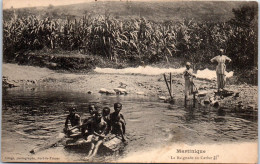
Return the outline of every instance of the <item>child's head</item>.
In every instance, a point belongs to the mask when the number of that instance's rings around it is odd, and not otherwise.
[[[117,113],[118,112],[122,109],[122,104],[120,103],[115,103],[114,105],[114,109]]]
[[[93,115],[95,113],[96,109],[96,108],[94,104],[90,104],[88,108],[90,114]]]
[[[97,120],[98,118],[98,120],[102,118],[102,111],[103,110],[99,109],[95,111],[95,116]]]
[[[69,113],[72,114],[74,114],[76,112],[76,108],[74,107],[70,107],[69,109]]]
[[[110,108],[108,107],[104,107],[103,110],[103,116],[108,116],[110,113]]]
[[[191,63],[189,62],[186,63],[186,67],[188,70],[191,66]]]

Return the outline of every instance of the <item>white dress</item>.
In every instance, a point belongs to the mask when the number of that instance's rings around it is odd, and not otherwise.
[[[187,96],[193,93],[193,74],[194,76],[193,71],[192,69],[187,70],[189,69],[186,69],[183,74],[184,74],[185,84],[185,88],[184,92],[186,97],[189,97]]]

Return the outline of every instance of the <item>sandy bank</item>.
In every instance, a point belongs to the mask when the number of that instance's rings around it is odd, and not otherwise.
[[[12,83],[19,87],[25,86],[33,88],[38,86],[45,87],[43,86],[53,87],[57,88],[58,87],[78,92],[90,92],[93,94],[99,94],[100,89],[103,88],[107,90],[112,91],[116,88],[124,86],[128,94],[141,94],[149,96],[157,96],[159,101],[159,97],[164,96],[168,97],[168,91],[163,78],[162,74],[156,75],[127,74],[109,73],[102,73],[92,72],[84,74],[65,73],[61,73],[50,70],[46,68],[42,68],[29,66],[21,66],[14,64],[3,64],[3,77],[6,78],[8,83]],[[226,88],[235,92],[235,93],[239,93],[239,97],[234,97],[232,96],[219,101],[221,106],[236,106],[238,102],[242,102],[245,106],[251,106],[255,109],[257,109],[257,86],[253,86],[245,84],[241,85],[227,85]],[[173,79],[173,94],[176,99],[183,99],[184,80],[181,74],[174,74]],[[209,98],[216,89],[216,84],[214,80],[197,80],[196,78],[195,83],[197,87],[200,91],[205,91],[211,94],[205,99],[209,99]],[[199,100],[203,103],[203,101]]]

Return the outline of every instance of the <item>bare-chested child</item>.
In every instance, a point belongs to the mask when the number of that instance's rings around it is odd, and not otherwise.
[[[100,145],[102,144],[104,139],[107,134],[107,123],[103,120],[102,115],[102,110],[98,109],[95,113],[93,121],[91,122],[90,135],[88,136],[88,140],[91,140],[91,147],[89,151],[88,156],[87,155],[86,159],[90,159],[95,156],[98,150]]]
[[[110,132],[111,130],[110,115],[110,108],[108,107],[104,107],[103,109],[103,113],[102,116],[103,114],[103,119],[107,124],[107,131]]]
[[[126,141],[124,134],[125,134],[125,128],[126,122],[124,118],[123,114],[120,113],[120,112],[122,108],[122,104],[120,103],[115,103],[114,105],[114,109],[115,111],[114,112],[110,114],[110,122],[112,127],[112,131],[110,132],[118,134],[116,133],[119,133],[121,135],[123,143],[125,141]]]
[[[94,104],[90,104],[88,107],[88,110],[90,115],[87,119],[83,120],[82,127],[81,125],[81,130],[83,138],[87,137],[90,133],[90,127],[92,122],[93,122],[95,114],[97,110],[97,108]]]
[[[73,132],[73,130],[79,130],[79,128],[81,124],[81,120],[79,115],[75,113],[76,111],[77,110],[73,107],[69,109],[69,114],[66,119],[65,123],[65,127],[64,131],[67,133],[69,132]],[[67,127],[69,126],[69,121],[71,125],[71,128]]]
[[[90,104],[88,108],[89,112],[92,117],[94,116],[97,109],[97,108],[94,104]]]

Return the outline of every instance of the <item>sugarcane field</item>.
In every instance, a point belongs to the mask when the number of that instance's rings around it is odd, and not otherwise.
[[[90,0],[63,1],[3,0],[2,41],[2,111],[1,158],[2,162],[54,162],[75,163],[79,162],[98,163],[256,163],[258,158],[258,37],[258,1],[194,1],[116,0],[112,1]]]

